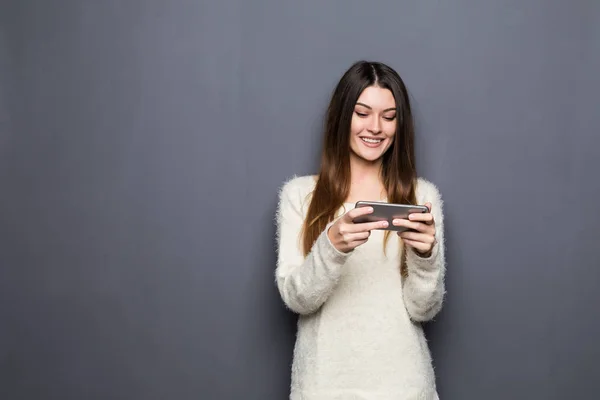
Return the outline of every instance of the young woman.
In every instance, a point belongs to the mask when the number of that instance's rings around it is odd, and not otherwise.
[[[399,75],[383,63],[357,62],[343,75],[334,92],[327,113],[321,167],[318,176],[295,177],[285,183],[281,189],[277,214],[278,230],[278,254],[276,281],[281,296],[288,308],[299,314],[298,331],[294,353],[290,399],[294,400],[333,399],[415,399],[432,400],[438,398],[430,352],[420,323],[433,318],[440,311],[444,296],[445,254],[444,249],[442,199],[436,187],[416,174],[414,151],[414,126],[407,90]],[[354,219],[373,210],[352,207],[359,199],[408,204],[425,204],[431,212],[423,214],[411,214],[409,219],[394,220],[393,224],[411,229],[397,235],[386,229],[386,223],[353,223]]]

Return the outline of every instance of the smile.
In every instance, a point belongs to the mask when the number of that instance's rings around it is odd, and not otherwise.
[[[360,138],[364,141],[368,143],[378,143],[382,141],[382,139],[376,139],[366,138],[362,137],[364,138]]]
[[[377,139],[371,138],[361,137],[361,139],[365,145],[366,144],[369,147],[376,147],[380,144],[382,143],[383,139]]]

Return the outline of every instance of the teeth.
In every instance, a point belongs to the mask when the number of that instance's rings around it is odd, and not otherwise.
[[[379,143],[383,140],[381,139],[376,139],[364,138],[360,138],[364,141],[368,143],[372,143],[374,144]]]

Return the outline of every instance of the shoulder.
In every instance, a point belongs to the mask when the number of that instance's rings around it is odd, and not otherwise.
[[[306,175],[304,176],[294,176],[284,182],[280,189],[280,197],[286,197],[294,200],[298,198],[302,198],[306,197],[311,194],[314,190],[316,183],[316,176],[312,175]]]
[[[441,208],[443,200],[440,192],[438,188],[435,184],[428,180],[420,176],[417,181],[416,192],[417,201],[419,204],[423,204],[427,202],[431,202],[434,205]]]
[[[280,187],[279,196],[279,207],[291,207],[301,214],[305,211],[310,199],[310,195],[313,193],[316,183],[316,176],[312,175],[306,175],[304,176],[294,176],[285,181]]]

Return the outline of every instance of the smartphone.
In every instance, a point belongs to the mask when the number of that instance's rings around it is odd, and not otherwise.
[[[356,208],[363,207],[370,207],[374,208],[372,213],[358,217],[352,222],[357,223],[384,221],[388,221],[388,227],[380,230],[387,230],[399,232],[407,230],[407,228],[392,225],[392,221],[395,219],[408,219],[408,215],[412,213],[428,213],[429,209],[425,206],[419,205],[410,205],[371,201],[358,201],[355,206]]]

